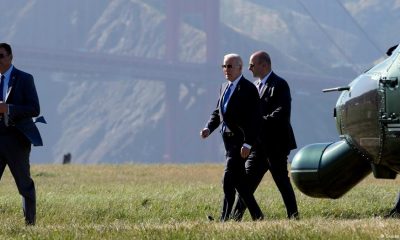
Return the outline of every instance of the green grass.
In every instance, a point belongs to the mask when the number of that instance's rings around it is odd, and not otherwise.
[[[257,199],[266,216],[266,220],[259,222],[252,222],[247,212],[244,221],[239,223],[234,222],[222,223],[206,221],[206,215],[211,214],[218,218],[222,196],[221,180],[223,169],[222,165],[208,165],[50,165],[32,165],[32,174],[37,190],[37,226],[25,228],[22,216],[21,200],[12,177],[7,168],[0,182],[0,239],[391,239],[400,238],[400,220],[394,219],[386,220],[379,217],[387,213],[392,206],[396,195],[399,190],[399,180],[376,180],[371,175],[340,199],[334,200],[309,198],[295,189],[301,217],[300,221],[286,221],[284,205],[269,173],[265,177],[256,194]]]

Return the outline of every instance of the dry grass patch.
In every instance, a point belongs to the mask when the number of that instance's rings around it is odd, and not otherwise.
[[[208,222],[205,216],[211,214],[217,217],[220,211],[222,195],[221,179],[223,172],[223,164],[199,164],[194,165],[32,165],[32,174],[37,186],[38,204],[38,221],[35,227],[28,228],[23,225],[21,209],[21,200],[9,171],[6,171],[0,183],[0,239],[179,239],[382,239],[400,236],[399,224],[400,220],[385,220],[379,217],[385,214],[392,206],[398,191],[399,180],[376,180],[371,175],[343,197],[337,200],[309,198],[295,189],[301,216],[301,221],[290,221],[285,218],[285,209],[280,195],[268,172],[255,195],[266,216],[266,220],[259,222],[252,222],[247,212],[243,222],[230,222],[226,223]]]

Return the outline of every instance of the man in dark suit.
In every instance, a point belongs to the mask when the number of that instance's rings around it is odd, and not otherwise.
[[[288,176],[287,163],[287,157],[292,149],[297,147],[290,121],[291,107],[291,99],[290,90],[287,82],[272,71],[270,56],[266,52],[258,51],[251,55],[249,65],[249,70],[252,71],[254,77],[258,79],[255,83],[259,92],[261,114],[262,118],[259,138],[260,142],[255,147],[255,151],[251,154],[246,162],[246,172],[249,183],[248,187],[254,193],[265,173],[269,170],[281,194],[287,210],[287,217],[290,219],[298,219],[299,217],[295,195]],[[235,220],[241,220],[246,208],[246,206],[239,196],[233,213]]]
[[[390,211],[388,214],[384,215],[384,218],[400,218],[400,192],[397,196],[395,205]]]
[[[0,179],[7,164],[15,180],[19,192],[22,196],[23,200],[23,209],[26,225],[35,225],[36,207],[36,201],[35,186],[30,174],[30,170],[29,157],[31,148],[31,144],[38,146],[42,146],[42,140],[39,132],[32,119],[39,115],[40,109],[38,98],[32,75],[16,69],[12,64],[13,55],[10,45],[6,43],[0,43],[0,71],[1,75],[0,90]]]
[[[245,176],[245,161],[251,151],[252,147],[255,143],[258,129],[258,125],[260,117],[259,112],[259,101],[256,87],[249,81],[242,76],[242,68],[243,64],[239,55],[235,54],[229,54],[224,56],[224,62],[222,66],[225,77],[228,81],[222,85],[217,106],[213,112],[206,126],[200,133],[202,138],[207,138],[222,123],[221,131],[226,153],[226,162],[223,179],[223,184],[224,198],[220,221],[226,221],[230,219],[235,198],[236,190],[242,197],[244,202],[248,207],[253,220],[259,220],[263,219],[263,214],[256,201],[252,192],[249,191]]]

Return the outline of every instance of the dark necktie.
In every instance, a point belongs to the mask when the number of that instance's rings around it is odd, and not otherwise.
[[[227,107],[228,101],[230,95],[232,84],[229,84],[229,85],[226,90],[223,97],[223,101],[222,108],[224,114],[225,112]]]
[[[0,101],[3,101],[4,99],[3,92],[4,94],[4,82],[5,76],[3,75],[1,75],[0,86]]]
[[[263,83],[264,82],[260,81],[258,87],[258,91],[261,96],[262,86],[263,88]]]

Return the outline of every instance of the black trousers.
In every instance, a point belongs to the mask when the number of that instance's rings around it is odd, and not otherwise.
[[[243,204],[247,206],[251,215],[253,220],[259,220],[263,219],[263,214],[260,208],[255,199],[252,191],[248,187],[248,183],[246,178],[245,163],[245,159],[242,158],[240,154],[240,150],[243,144],[242,139],[235,136],[228,136],[223,133],[223,138],[225,146],[226,152],[226,163],[223,178],[223,188],[224,194],[223,205],[220,220],[225,222],[231,218],[231,214],[235,199],[236,193],[237,191],[242,198]]]
[[[400,193],[399,193],[396,198],[396,200],[394,208],[395,209],[399,212],[400,212]]]
[[[248,182],[248,189],[254,194],[263,177],[268,170],[270,171],[274,181],[280,192],[286,207],[288,219],[298,213],[297,204],[293,188],[288,177],[287,162],[287,158],[288,152],[280,153],[267,154],[261,146],[255,146],[255,149],[249,157],[245,164],[246,174]],[[246,206],[239,192],[233,212],[233,218],[238,221],[241,220],[246,209]]]
[[[18,130],[11,127],[5,128],[4,126],[0,128],[0,180],[7,164],[15,181],[19,192],[22,197],[23,211],[26,224],[35,224],[36,210],[36,199],[35,186],[30,174],[30,170],[29,157],[31,148],[31,144],[28,139],[24,136]]]

